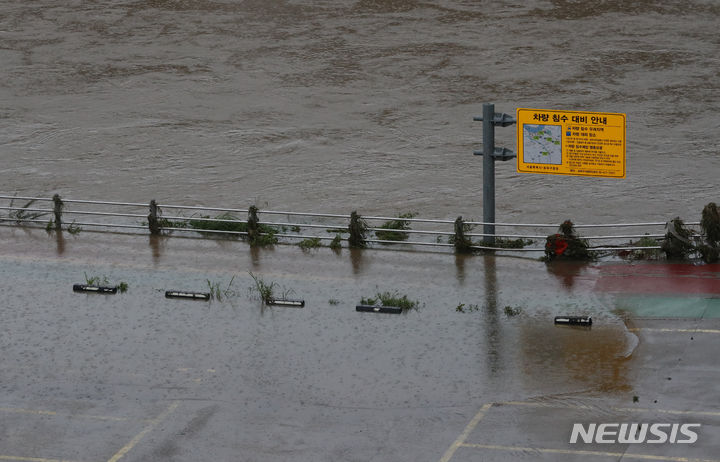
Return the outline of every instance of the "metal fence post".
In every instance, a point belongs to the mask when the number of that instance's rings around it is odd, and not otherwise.
[[[62,219],[62,212],[64,205],[59,194],[55,194],[52,199],[54,204],[54,208],[53,213],[54,213],[55,229],[57,231],[61,231]]]
[[[151,235],[159,235],[161,231],[158,218],[158,207],[156,202],[154,199],[150,201],[149,207],[148,224]]]

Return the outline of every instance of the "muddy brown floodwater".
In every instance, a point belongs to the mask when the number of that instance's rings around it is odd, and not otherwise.
[[[262,208],[344,213],[389,214],[411,210],[432,218],[481,217],[481,158],[471,156],[481,143],[480,124],[471,122],[484,102],[495,102],[497,110],[512,113],[519,107],[620,112],[627,113],[627,179],[620,180],[517,174],[512,163],[498,165],[498,221],[557,222],[571,217],[577,223],[667,219],[678,216],[697,221],[702,205],[717,199],[720,41],[717,31],[720,8],[714,1],[569,2],[563,1],[494,2],[389,0],[327,1],[227,1],[147,0],[107,2],[4,2],[0,7],[0,172],[4,192],[29,195],[59,193],[68,198],[83,198],[243,207],[255,202]],[[515,149],[514,128],[498,129],[497,144]]]

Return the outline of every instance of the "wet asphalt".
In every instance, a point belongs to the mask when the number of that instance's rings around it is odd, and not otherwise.
[[[606,264],[548,266],[532,258],[480,256],[460,257],[444,253],[374,250],[334,252],[325,248],[307,252],[291,246],[252,250],[243,242],[83,232],[61,237],[38,230],[0,228],[1,329],[0,334],[0,459],[37,461],[415,461],[566,460],[720,460],[720,388],[716,346],[720,331],[719,320],[683,317],[655,319],[618,313],[620,296],[597,288]],[[697,423],[702,424],[696,444],[568,444],[573,423],[636,422]],[[355,304],[379,291],[395,291],[419,302],[419,308],[399,315],[355,312]],[[276,293],[306,301],[303,308],[267,307],[257,299],[249,272],[276,286]],[[74,293],[71,286],[93,276],[129,284],[127,293],[112,295]],[[166,299],[165,289],[208,291],[208,282],[223,289],[223,299],[208,302]],[[552,317],[565,314],[592,315],[592,329],[555,327]]]

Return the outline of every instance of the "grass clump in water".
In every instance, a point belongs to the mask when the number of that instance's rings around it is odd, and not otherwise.
[[[456,306],[456,311],[459,312],[465,313],[466,312],[471,312],[478,311],[479,309],[479,305],[477,304],[470,304],[466,306],[466,304],[465,303],[461,303]]]
[[[108,277],[104,275],[100,276],[98,275],[88,276],[87,273],[84,273],[86,284],[92,286],[112,286]],[[120,293],[124,293],[128,291],[129,286],[127,282],[122,281],[117,284],[117,288]]]
[[[409,212],[398,215],[398,219],[387,221],[378,227],[384,229],[383,231],[375,231],[376,237],[381,240],[404,241],[408,239],[409,234],[399,230],[407,230],[411,229],[410,222],[406,220],[416,217],[416,213]]]
[[[100,276],[96,275],[92,276],[88,276],[87,273],[84,273],[85,278],[87,286],[88,285],[95,286],[99,286],[101,285],[106,286],[110,284],[109,280],[106,275]]]
[[[273,281],[268,283],[261,277],[251,272],[248,273],[254,281],[254,285],[249,288],[250,293],[257,293],[258,297],[266,304],[275,298],[275,288],[277,287],[277,283]]]
[[[227,286],[223,288],[220,282],[216,281],[206,280],[211,299],[214,300],[221,301],[230,297],[237,296],[237,292],[232,289],[232,285],[236,276],[233,276]]]
[[[375,306],[398,307],[405,311],[413,309],[417,309],[419,302],[417,301],[410,300],[407,295],[400,295],[397,291],[391,292],[387,291],[381,293],[379,292],[373,297],[362,298],[360,303],[364,305]]]
[[[308,250],[321,247],[322,246],[320,238],[315,237],[313,238],[308,238],[304,239],[298,243],[298,246],[303,250]]]
[[[522,308],[518,307],[513,307],[509,305],[508,305],[504,307],[504,312],[507,317],[512,317],[520,315],[523,311]]]

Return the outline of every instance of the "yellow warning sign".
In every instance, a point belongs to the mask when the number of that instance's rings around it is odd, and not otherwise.
[[[625,178],[626,172],[626,115],[621,113],[606,113],[533,109],[519,109],[517,111],[517,172],[568,175]]]

